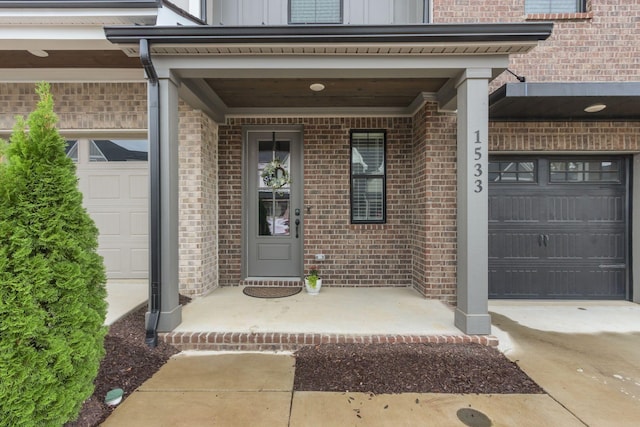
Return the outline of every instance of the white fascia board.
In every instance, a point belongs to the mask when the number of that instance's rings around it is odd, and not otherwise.
[[[92,83],[109,82],[142,82],[146,81],[143,69],[116,69],[84,68],[62,68],[48,69],[50,68],[4,69],[0,68],[0,83],[31,83],[45,80],[52,83],[75,82],[88,82]]]
[[[56,26],[32,25],[10,25],[8,26],[0,26],[0,50],[27,50],[31,49],[54,50],[87,50],[91,49],[108,50],[120,50],[108,41],[101,26],[64,25]]]
[[[53,9],[39,8],[31,9],[25,8],[23,9],[17,8],[15,9],[4,9],[0,10],[0,24],[23,24],[27,25],[36,24],[89,24],[112,25],[151,25],[155,24],[159,10],[153,8],[129,9],[115,9],[111,8],[97,9],[80,9],[69,8]]]
[[[257,57],[243,56],[188,57],[178,56],[174,57],[158,56],[152,57],[157,70],[173,70],[183,78],[209,77],[226,78],[278,77],[283,78],[308,77],[353,77],[402,77],[406,78],[435,77],[449,78],[468,68],[504,68],[508,66],[508,55],[455,56],[310,56],[261,56]]]

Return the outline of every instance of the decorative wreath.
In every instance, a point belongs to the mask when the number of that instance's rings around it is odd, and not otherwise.
[[[264,184],[274,190],[278,190],[284,186],[291,183],[288,171],[284,168],[280,159],[276,158],[267,164],[264,168],[261,174]]]

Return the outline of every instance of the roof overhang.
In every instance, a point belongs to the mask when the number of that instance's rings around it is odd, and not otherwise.
[[[245,53],[281,53],[285,54],[310,53],[308,49],[322,47],[325,53],[359,53],[351,50],[361,46],[368,50],[363,53],[390,54],[495,54],[525,53],[550,36],[554,24],[544,22],[517,24],[442,24],[367,26],[343,25],[236,27],[199,26],[195,27],[105,27],[107,39],[113,43],[121,45],[129,54],[136,55],[140,39],[148,39],[154,54],[184,54],[188,55],[220,53],[235,54],[233,47],[249,49]],[[274,47],[275,51],[263,51],[266,44]]]
[[[605,120],[640,120],[640,82],[580,82],[578,83],[513,83],[505,84],[490,95],[489,102],[489,113],[491,121],[582,121]],[[603,110],[595,112],[586,112],[585,108],[599,104],[607,106]]]
[[[216,119],[241,115],[269,114],[411,115],[428,99],[437,100],[442,111],[451,111],[456,109],[456,82],[467,69],[481,70],[489,78],[497,76],[508,66],[509,54],[524,54],[551,35],[552,23],[525,23],[521,24],[474,24],[362,26],[339,25],[239,27],[106,27],[106,39],[119,46],[128,56],[139,56],[140,41],[145,39],[148,43],[155,66],[160,76],[177,78],[181,83],[181,97],[195,107],[205,110]],[[310,83],[323,82],[327,90],[315,93],[309,91]]]

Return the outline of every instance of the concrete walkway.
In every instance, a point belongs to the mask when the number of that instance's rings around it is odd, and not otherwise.
[[[448,426],[637,426],[640,414],[640,305],[625,302],[544,302],[490,301],[490,308],[494,325],[492,333],[500,339],[499,348],[541,386],[548,394],[536,395],[484,395],[406,394],[372,396],[360,393],[293,392],[294,360],[290,353],[232,353],[184,352],[169,361],[159,372],[125,400],[105,422],[104,426],[211,426],[410,426],[423,425]],[[267,323],[272,314],[276,323],[289,313],[288,302],[259,302],[249,301],[271,309],[263,313],[254,311],[252,322],[245,327],[250,331]],[[197,312],[210,308],[210,304],[192,305],[193,315],[186,319],[187,326],[199,325]],[[326,324],[341,324],[338,310],[335,315],[322,314]],[[442,312],[442,322],[436,319],[435,324],[448,325],[450,313]],[[365,323],[371,328],[372,322],[359,322],[347,315],[345,325]],[[304,311],[292,317],[313,318],[313,312]],[[397,307],[401,313],[403,305],[414,303],[408,300]],[[124,291],[126,300],[132,303],[129,291]]]
[[[587,426],[640,426],[640,306],[629,302],[521,302],[491,301],[490,306],[494,328],[493,332],[500,340],[499,348],[552,397]]]
[[[122,403],[103,425],[120,427],[165,426],[267,426],[271,427],[286,426],[415,426],[422,425],[445,426],[536,426],[559,425],[568,427],[584,425],[548,395],[476,395],[420,394],[371,395],[359,393],[293,392],[294,368],[295,361],[292,355],[259,353],[215,354],[198,352],[179,355],[171,360],[153,377]]]

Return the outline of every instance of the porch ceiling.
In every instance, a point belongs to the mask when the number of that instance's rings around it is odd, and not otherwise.
[[[3,68],[17,69],[50,68],[140,68],[141,66],[139,59],[130,57],[118,50],[46,50],[48,57],[38,57],[24,50],[0,50],[0,62]]]
[[[317,108],[340,107],[407,107],[423,92],[437,92],[448,81],[444,78],[414,78],[410,79],[376,78],[347,79],[331,78],[326,79],[298,78],[217,79],[205,79],[207,84],[220,98],[228,108]],[[311,83],[322,83],[326,88],[316,93],[310,89]]]

